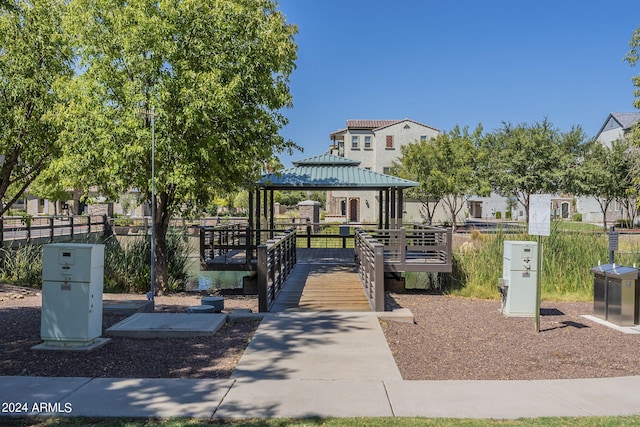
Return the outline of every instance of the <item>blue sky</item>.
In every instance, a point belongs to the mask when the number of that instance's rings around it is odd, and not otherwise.
[[[488,132],[501,127],[503,122],[534,123],[547,117],[559,130],[566,131],[579,124],[589,136],[595,136],[610,112],[635,111],[631,77],[640,73],[640,66],[632,67],[623,60],[634,29],[640,26],[640,0],[439,0],[279,0],[279,7],[289,23],[297,24],[298,61],[290,83],[294,107],[284,111],[290,122],[280,133],[304,147],[304,152],[280,156],[285,166],[290,166],[290,161],[324,153],[330,144],[329,133],[344,127],[347,119],[412,119],[447,132],[456,125],[474,127],[480,122]]]

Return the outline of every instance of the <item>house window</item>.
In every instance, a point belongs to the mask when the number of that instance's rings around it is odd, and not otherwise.
[[[393,135],[387,135],[386,138],[386,149],[392,149],[394,148],[393,143]]]
[[[352,141],[351,145],[352,149],[358,149],[359,147],[359,137],[357,136],[352,136]]]
[[[420,138],[420,142],[426,142],[427,140],[427,136],[425,135],[421,135]]]
[[[383,167],[383,174],[388,175],[392,174],[391,173],[391,169],[393,168],[389,167]]]
[[[365,136],[364,139],[364,148],[366,149],[370,149],[371,147],[371,136]]]

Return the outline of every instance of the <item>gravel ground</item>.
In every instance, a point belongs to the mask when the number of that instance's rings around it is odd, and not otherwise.
[[[105,345],[89,352],[33,351],[31,347],[40,343],[40,315],[41,297],[39,292],[14,286],[0,285],[0,376],[62,376],[134,378],[228,378],[233,370],[256,329],[259,322],[226,323],[213,337],[201,337],[177,339],[138,339],[114,337]],[[199,295],[184,295],[160,296],[156,298],[156,311],[167,312],[184,312],[190,305],[199,305]],[[240,296],[225,296],[225,313],[237,308],[249,308],[257,312],[257,299]],[[103,330],[125,318],[121,315],[103,315]],[[119,300],[134,299],[131,295],[105,294],[105,299]]]
[[[588,320],[581,316],[593,312],[591,303],[542,303],[541,332],[536,332],[533,318],[508,318],[501,315],[499,301],[474,300],[416,293],[387,294],[388,304],[409,308],[415,316],[416,324],[387,321],[381,322],[388,342],[404,379],[411,380],[517,380],[603,377],[639,375],[638,350],[640,346],[640,335],[627,335]],[[40,343],[40,313],[41,297],[37,291],[0,284],[0,375],[49,376],[201,378],[228,378],[257,327],[257,322],[226,324],[215,336],[184,339],[136,339],[115,337],[106,345],[88,353],[34,351],[29,348]],[[156,311],[184,312],[188,306],[199,304],[199,296],[189,294],[156,297]],[[256,297],[225,296],[225,312],[241,307],[257,311]],[[125,317],[104,315],[104,329]],[[131,295],[106,294],[104,299],[131,299]]]
[[[499,301],[474,300],[443,296],[407,293],[388,295],[388,302],[408,308],[414,313],[416,323],[382,322],[386,337],[404,379],[409,380],[528,380],[608,377],[640,375],[638,352],[640,345],[640,335],[625,334],[581,317],[593,313],[593,303],[570,303],[542,302],[541,308],[540,332],[536,332],[534,319],[506,317],[501,314]]]

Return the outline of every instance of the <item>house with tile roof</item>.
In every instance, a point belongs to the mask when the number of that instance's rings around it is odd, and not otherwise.
[[[332,142],[328,152],[333,155],[355,160],[360,162],[360,167],[379,173],[388,174],[393,164],[401,155],[401,146],[423,140],[428,140],[439,135],[440,130],[431,126],[406,118],[401,120],[347,120],[346,127],[331,133],[330,138]],[[377,222],[378,193],[372,192],[329,191],[327,195],[327,206],[328,218],[352,222],[373,223]],[[407,220],[421,220],[417,206],[411,206],[411,201],[406,201],[405,206]]]

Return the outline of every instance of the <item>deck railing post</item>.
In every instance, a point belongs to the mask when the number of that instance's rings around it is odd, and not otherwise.
[[[53,216],[52,216],[50,217],[49,218],[49,231],[50,241],[53,242],[54,238],[54,221],[55,221]]]
[[[406,237],[406,230],[404,227],[399,230],[399,243],[398,241],[400,248],[400,262],[404,263],[406,259],[407,246]]]
[[[257,253],[258,273],[257,277],[258,285],[258,296],[259,312],[268,312],[268,303],[267,299],[268,287],[267,255],[267,245],[262,244],[257,247]]]
[[[380,244],[374,244],[374,276],[375,274],[374,283],[374,311],[385,311],[384,290],[384,247]]]

